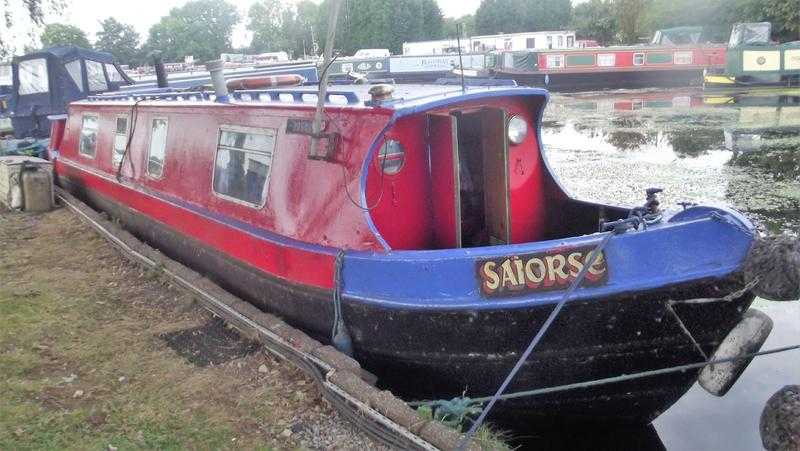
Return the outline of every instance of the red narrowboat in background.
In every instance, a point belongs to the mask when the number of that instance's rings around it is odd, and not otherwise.
[[[696,206],[670,213],[659,211],[656,202],[634,209],[589,203],[569,197],[546,164],[540,137],[540,122],[549,94],[536,88],[402,85],[371,96],[367,85],[334,86],[325,96],[323,133],[310,136],[318,95],[316,87],[235,91],[226,97],[206,93],[172,92],[97,96],[69,105],[69,116],[54,123],[51,147],[58,183],[91,205],[110,214],[140,238],[212,278],[231,291],[328,343],[331,339],[337,302],[357,359],[387,387],[410,400],[491,395],[584,266],[586,276],[509,388],[513,392],[707,360],[747,310],[754,295],[743,287],[741,268],[754,237],[752,224],[740,214],[726,209]],[[689,371],[616,384],[500,402],[493,413],[495,418],[542,416],[649,421],[672,404],[695,382],[698,372]],[[587,257],[602,239],[601,227],[634,217],[641,219],[634,228],[615,235],[592,263]],[[728,296],[726,302],[686,302]]]

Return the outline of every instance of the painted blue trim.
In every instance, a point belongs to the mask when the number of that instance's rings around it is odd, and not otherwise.
[[[86,172],[122,187],[144,194],[188,211],[204,218],[224,225],[276,245],[293,248],[309,252],[334,256],[339,252],[338,248],[322,246],[290,238],[215,212],[170,195],[158,192],[139,184],[118,182],[115,178],[103,172],[62,157],[58,161],[82,171]]]
[[[373,156],[379,147],[379,143],[383,141],[383,136],[389,129],[395,125],[397,118],[394,114],[387,124],[373,141],[362,164],[361,174],[359,181],[359,197],[365,220],[370,230],[384,249],[389,252],[391,248],[380,232],[377,228],[372,218],[366,196],[366,187],[370,164]]]
[[[371,145],[362,164],[361,174],[359,182],[359,196],[362,207],[369,207],[366,197],[366,188],[371,162],[385,133],[400,119],[404,117],[432,110],[437,108],[476,100],[503,97],[536,96],[543,97],[543,102],[536,119],[539,144],[541,149],[541,141],[540,132],[542,115],[549,100],[549,92],[543,89],[535,88],[506,87],[501,89],[493,88],[476,89],[472,92],[463,93],[460,89],[449,92],[432,94],[413,99],[416,104],[395,109],[394,113],[387,124],[374,140]],[[366,222],[370,230],[386,251],[390,251],[391,247],[382,236],[378,230],[372,218],[370,210],[366,208],[362,208]],[[435,101],[421,102],[422,100],[441,96],[446,96]],[[381,107],[391,107],[393,102],[384,102]],[[448,93],[453,95],[448,97]]]
[[[423,310],[468,310],[522,308],[551,304],[559,301],[564,291],[539,292],[516,297],[487,299],[479,292],[476,260],[541,252],[566,247],[592,246],[599,243],[600,235],[594,234],[575,238],[500,246],[425,251],[349,252],[345,257],[343,269],[343,295],[348,299],[388,308]],[[692,219],[661,223],[643,231],[634,231],[612,238],[605,250],[609,271],[609,280],[604,286],[577,288],[572,300],[601,300],[627,293],[642,293],[672,285],[707,279],[722,279],[740,269],[753,240],[752,229],[720,209],[708,209],[706,215]]]

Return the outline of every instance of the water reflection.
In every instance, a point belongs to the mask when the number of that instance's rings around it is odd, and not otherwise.
[[[639,426],[623,426],[579,424],[568,424],[539,431],[533,430],[523,436],[518,436],[511,444],[521,450],[533,450],[608,451],[630,450],[647,451],[661,451],[667,449],[653,425]]]
[[[770,230],[794,231],[800,224],[800,133],[800,89],[769,95],[761,91],[710,95],[698,90],[669,91],[664,90],[556,95],[546,113],[542,133],[544,142],[557,173],[572,192],[599,201],[615,201],[633,205],[639,203],[642,190],[648,186],[666,187],[668,201],[687,201],[729,204],[751,214]],[[588,178],[594,181],[592,187],[569,181]],[[631,178],[629,174],[638,172],[648,175],[647,180]]]
[[[740,93],[723,96],[704,96],[701,91],[647,91],[555,96],[546,113],[542,136],[551,167],[567,189],[579,198],[623,205],[641,205],[645,188],[655,186],[666,188],[662,198],[666,208],[676,208],[679,201],[729,205],[749,215],[760,227],[775,232],[798,233],[800,223],[800,92],[770,96],[759,93]],[[649,427],[622,428],[599,425],[573,425],[533,432],[517,440],[522,449],[594,449],[745,450],[762,449],[757,422],[766,400],[784,385],[800,383],[800,351],[789,353],[755,358],[728,395],[716,399],[696,385]],[[774,303],[759,300],[753,305],[771,316],[775,326],[763,349],[796,344],[800,338],[800,302]]]

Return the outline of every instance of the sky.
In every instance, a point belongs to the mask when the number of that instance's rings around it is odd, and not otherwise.
[[[71,0],[62,14],[57,17],[49,17],[48,21],[72,24],[84,30],[93,42],[95,33],[100,29],[99,22],[108,17],[114,17],[121,22],[133,25],[144,40],[151,26],[158,22],[162,16],[168,15],[170,9],[184,4],[188,0]],[[480,4],[480,0],[437,0],[440,7],[446,17],[458,17],[468,14],[474,13]],[[249,44],[250,37],[244,27],[244,23],[240,23],[234,33],[233,42],[234,47],[241,47]],[[237,5],[242,17],[246,17],[247,9],[258,0],[232,0],[231,3]],[[291,0],[288,0],[284,3],[295,3]]]

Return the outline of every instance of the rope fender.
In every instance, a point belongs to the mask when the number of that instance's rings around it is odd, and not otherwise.
[[[759,297],[774,301],[791,301],[800,299],[800,242],[797,238],[784,234],[756,238],[748,253],[743,266],[743,274],[746,283],[756,282],[752,291]]]

